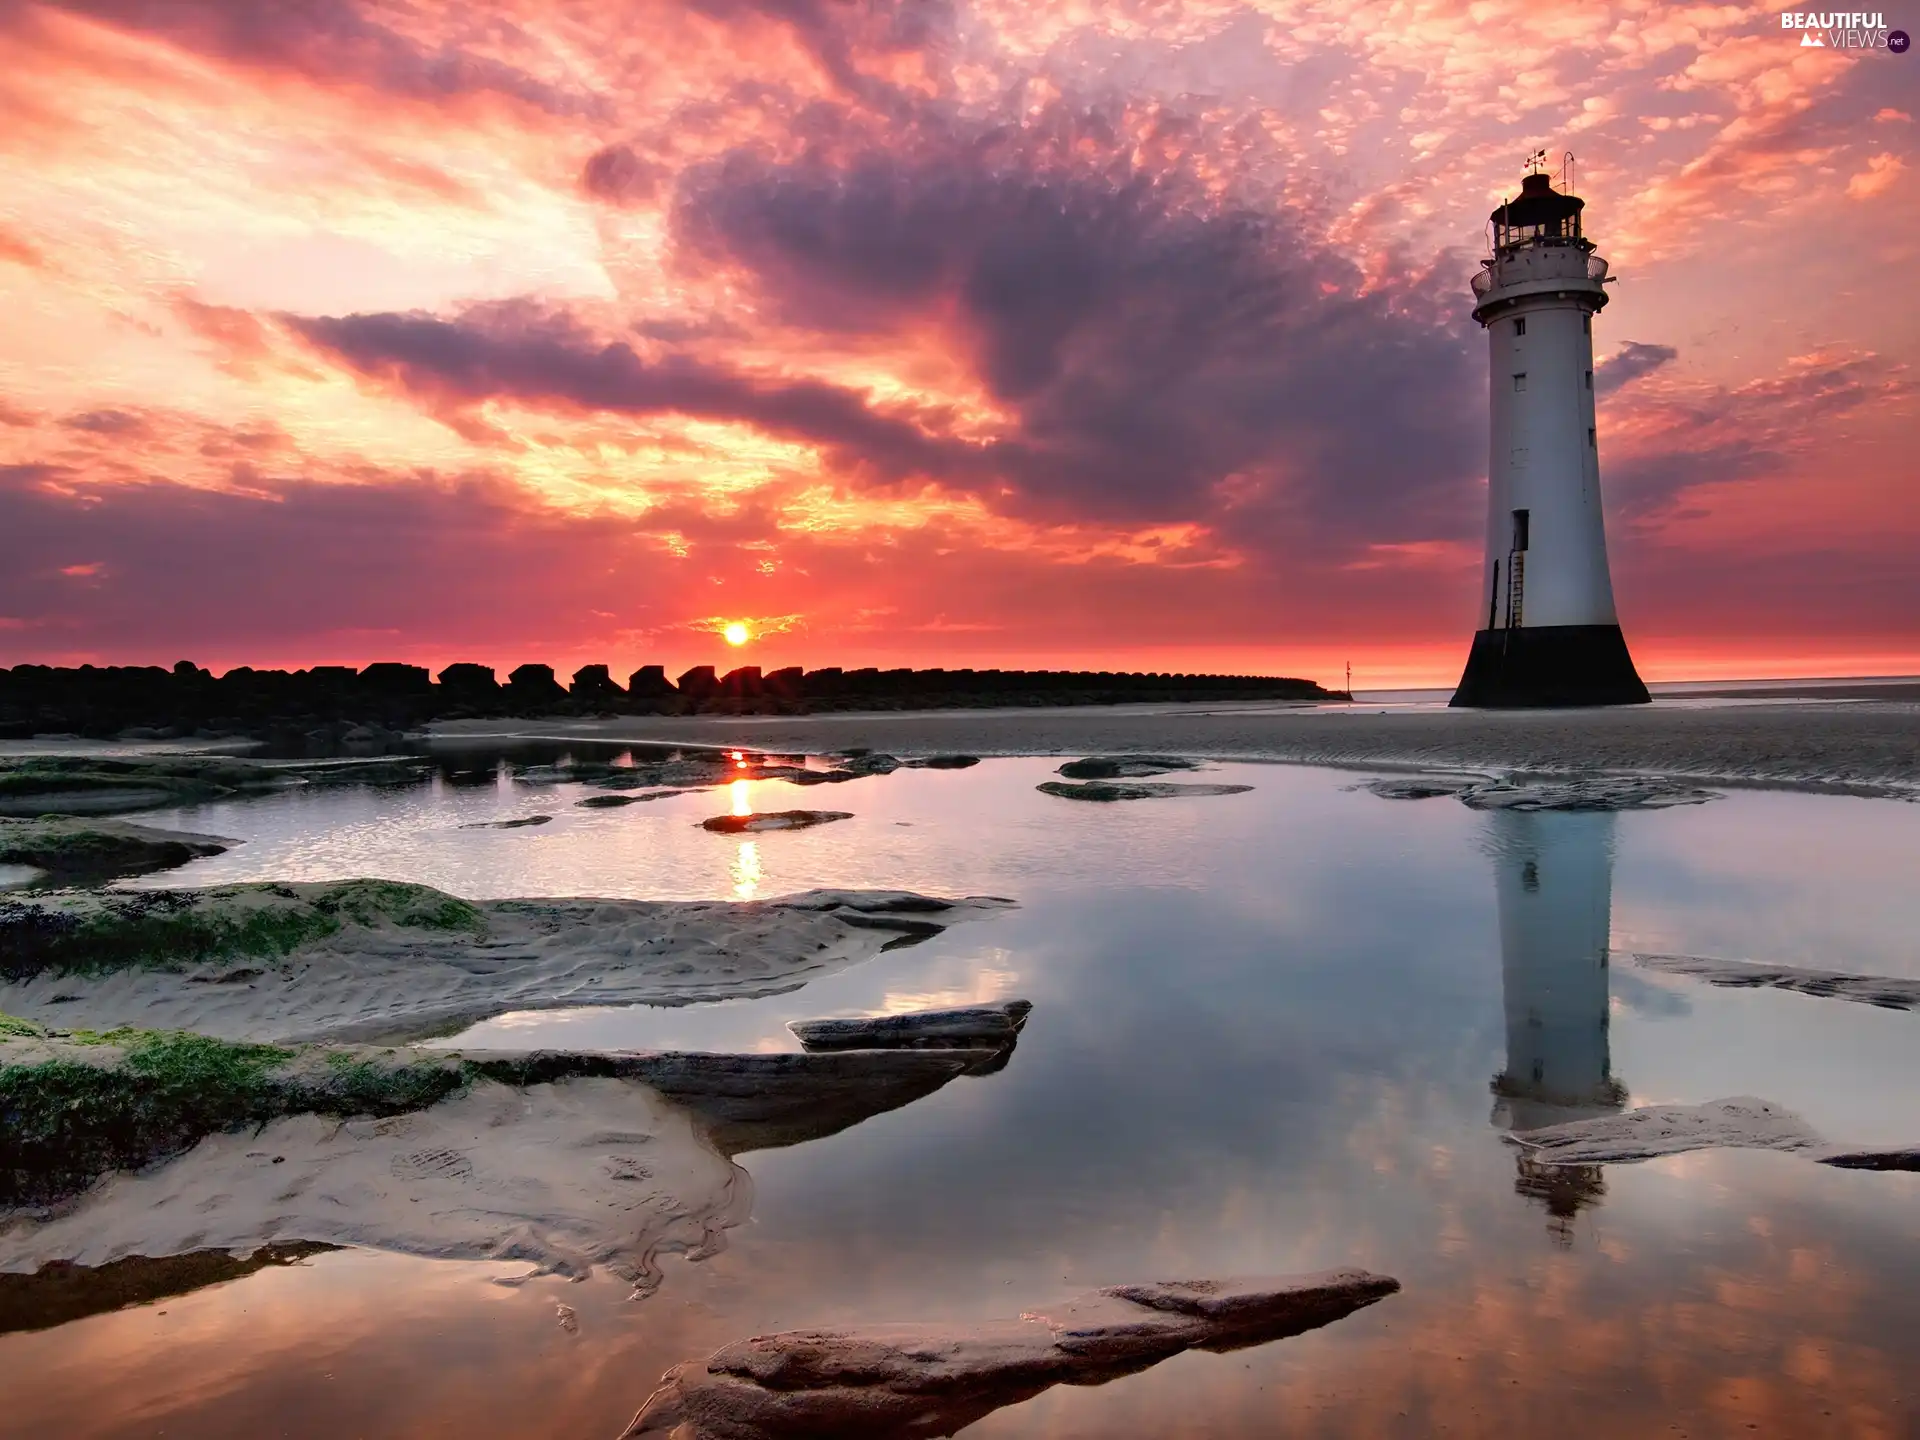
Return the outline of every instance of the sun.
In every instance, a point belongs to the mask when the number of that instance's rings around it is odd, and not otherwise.
[[[745,644],[751,638],[749,628],[745,623],[736,621],[726,624],[721,631],[722,636],[729,645],[738,647]]]

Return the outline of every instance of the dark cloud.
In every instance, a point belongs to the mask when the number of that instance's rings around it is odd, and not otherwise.
[[[599,343],[564,315],[517,304],[479,309],[454,322],[419,313],[283,318],[282,323],[322,353],[360,373],[429,401],[466,405],[493,398],[636,415],[677,414],[717,420],[736,420],[824,446],[851,466],[870,466],[886,479],[912,475],[955,476],[973,467],[979,448],[931,435],[907,418],[874,410],[858,393],[821,381],[763,379],[680,355],[649,363],[624,342]]]
[[[101,436],[127,438],[142,436],[149,432],[148,422],[142,415],[124,410],[107,408],[89,411],[69,416],[61,422],[67,428]]]
[[[924,104],[924,96],[861,69],[859,61],[914,51],[933,53],[951,39],[955,28],[954,6],[947,0],[869,0],[857,5],[841,0],[689,0],[692,8],[722,21],[736,23],[745,18],[762,18],[786,25],[844,96],[880,113],[905,119]]]
[[[1686,493],[1705,487],[1748,482],[1788,473],[1804,458],[1810,438],[1868,406],[1909,396],[1915,388],[1899,366],[1872,352],[1817,352],[1795,358],[1778,374],[1737,387],[1690,386],[1645,393],[1634,391],[1618,402],[1633,414],[1633,448],[1617,459],[1605,454],[1606,416],[1602,414],[1603,476],[1610,503],[1642,528],[1688,514]],[[1662,352],[1651,364],[1663,364],[1674,353],[1666,347],[1630,344],[1623,355],[1645,351]]]
[[[126,30],[159,36],[174,44],[237,65],[302,74],[318,80],[358,84],[412,100],[436,102],[484,93],[502,95],[557,115],[596,113],[604,107],[597,97],[564,89],[506,63],[447,44],[431,48],[379,22],[354,0],[51,0],[60,7]]]
[[[263,656],[345,635],[354,653],[379,646],[378,635],[429,636],[450,643],[490,637],[505,641],[580,627],[594,607],[636,617],[662,585],[658,549],[624,521],[543,510],[511,486],[488,480],[386,475],[375,485],[256,479],[244,493],[159,482],[105,485],[47,466],[0,467],[0,616],[12,622],[15,653],[92,649],[128,657],[169,652],[179,644],[255,646]],[[98,567],[102,583],[78,588],[60,570],[80,562]]]
[[[1626,341],[1616,353],[1595,365],[1594,388],[1597,395],[1611,393],[1677,359],[1678,349],[1665,345]]]
[[[582,170],[580,184],[583,192],[594,198],[619,206],[643,203],[653,198],[660,188],[663,177],[662,168],[644,160],[624,143],[605,147],[589,157]]]
[[[875,153],[845,164],[805,161],[781,165],[742,153],[682,181],[676,231],[688,264],[722,261],[749,268],[768,301],[789,323],[826,330],[874,332],[948,316],[988,390],[1019,417],[1018,433],[995,454],[1024,505],[1036,511],[1136,521],[1213,518],[1222,511],[1221,487],[1374,539],[1472,531],[1472,484],[1482,465],[1484,387],[1463,310],[1436,276],[1363,295],[1348,259],[1306,240],[1283,213],[1224,209],[1170,181],[1105,163],[1071,167],[1030,163],[1002,138],[921,143],[917,159]]]

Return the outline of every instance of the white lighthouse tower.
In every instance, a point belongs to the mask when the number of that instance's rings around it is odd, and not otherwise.
[[[1548,174],[1529,173],[1518,196],[1492,213],[1493,252],[1473,278],[1474,316],[1488,333],[1490,366],[1489,507],[1480,612],[1485,623],[1476,635],[1453,705],[1481,707],[1573,706],[1647,702],[1649,696],[1632,663],[1616,615],[1601,512],[1592,352],[1592,319],[1606,304],[1607,263],[1581,231],[1582,199],[1553,189]]]

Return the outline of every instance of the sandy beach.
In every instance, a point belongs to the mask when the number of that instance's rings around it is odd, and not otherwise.
[[[1814,788],[1871,794],[1920,795],[1920,703],[1906,698],[1768,700],[1669,700],[1645,706],[1563,711],[1478,711],[1406,706],[1299,707],[1262,704],[826,714],[802,717],[741,716],[647,717],[511,722],[453,722],[432,727],[435,737],[519,735],[742,746],[767,751],[816,752],[863,746],[903,755],[959,751],[984,755],[1158,752],[1226,759],[1265,760],[1369,768],[1456,767],[1544,772],[1604,770],[1682,776],[1719,783]]]

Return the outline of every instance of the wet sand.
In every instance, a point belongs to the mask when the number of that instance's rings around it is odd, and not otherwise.
[[[436,737],[502,735],[733,745],[773,751],[828,751],[857,745],[902,755],[955,752],[995,755],[1150,752],[1372,768],[1458,767],[1543,772],[1607,770],[1682,776],[1726,784],[1781,786],[1920,797],[1920,703],[1903,700],[1765,700],[1708,702],[1679,700],[1612,709],[1501,712],[1419,707],[1302,707],[1261,704],[825,714],[814,716],[615,717],[577,720],[452,722],[432,727]]]

